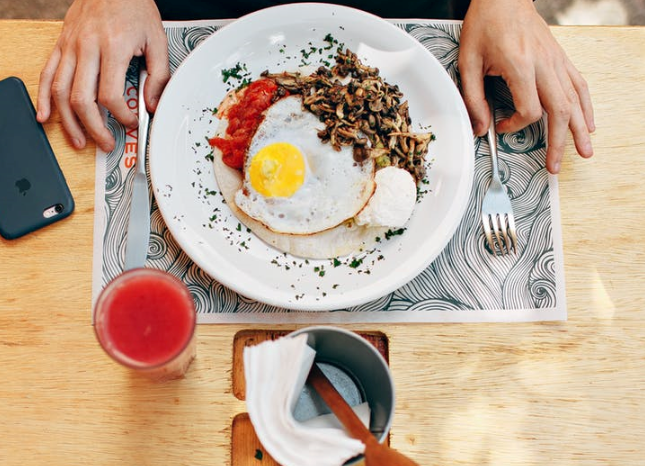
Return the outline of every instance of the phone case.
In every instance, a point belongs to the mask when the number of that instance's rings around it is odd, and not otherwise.
[[[36,112],[24,84],[19,78],[10,77],[0,81],[0,235],[7,239],[14,239],[69,216],[74,209],[74,202],[70,191],[42,126],[36,119]]]

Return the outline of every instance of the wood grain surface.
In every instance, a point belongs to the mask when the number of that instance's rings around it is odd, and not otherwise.
[[[555,323],[347,325],[354,331],[383,331],[388,336],[390,363],[396,386],[397,403],[390,444],[423,465],[547,465],[642,465],[645,428],[645,213],[645,28],[628,27],[565,27],[552,30],[590,85],[596,111],[595,156],[589,160],[578,159],[570,140],[559,180],[569,320]],[[185,379],[158,385],[133,376],[104,355],[96,342],[90,322],[94,194],[94,145],[75,152],[65,137],[56,111],[45,127],[76,201],[76,211],[70,218],[16,241],[0,241],[0,465],[26,465],[229,465],[233,419],[246,408],[232,392],[233,339],[237,331],[263,328],[281,330],[274,325],[200,325],[196,358]],[[36,100],[39,74],[62,29],[59,22],[0,21],[0,79],[14,74],[24,80],[32,97]]]
[[[256,435],[253,426],[247,413],[241,413],[233,418],[231,450],[231,466],[280,466],[265,450]]]
[[[276,340],[291,332],[290,330],[254,329],[239,331],[234,337],[233,342],[232,371],[232,388],[234,396],[240,400],[245,400],[246,385],[244,376],[243,357],[243,351],[246,346],[251,346],[256,345],[268,340]],[[389,347],[386,334],[380,332],[358,332],[358,334],[372,344],[379,352],[387,362],[389,359]]]

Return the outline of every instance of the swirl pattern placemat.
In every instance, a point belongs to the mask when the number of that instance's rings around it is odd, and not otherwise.
[[[200,323],[249,323],[436,322],[521,321],[566,320],[564,272],[557,180],[545,170],[545,126],[543,120],[518,133],[498,137],[500,170],[513,204],[518,232],[519,255],[493,257],[487,250],[480,222],[481,203],[490,179],[490,158],[488,145],[484,138],[475,140],[475,176],[467,210],[461,223],[449,244],[427,269],[411,282],[385,297],[358,307],[327,312],[299,312],[278,308],[247,299],[221,285],[195,265],[176,243],[165,225],[151,191],[151,236],[146,266],[165,270],[180,278],[187,284],[195,299]],[[107,123],[117,139],[116,147],[110,154],[97,151],[93,288],[93,303],[103,286],[123,270],[131,188],[134,173],[132,169],[136,155],[137,130],[127,130],[107,114]],[[457,68],[460,22],[414,20],[394,22],[433,52],[457,84],[459,78]],[[165,23],[172,72],[193,48],[223,25],[224,21]],[[126,98],[132,109],[136,109],[137,69],[134,61],[127,74]],[[500,87],[497,94],[498,112],[512,112],[510,93]]]

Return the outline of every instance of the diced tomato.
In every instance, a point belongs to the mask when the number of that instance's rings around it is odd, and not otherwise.
[[[274,81],[269,79],[260,79],[249,84],[239,101],[227,110],[228,125],[224,138],[215,137],[210,140],[211,145],[216,147],[222,152],[224,163],[232,168],[242,170],[244,161],[244,155],[248,148],[252,138],[264,117],[263,113],[272,103],[278,87]]]

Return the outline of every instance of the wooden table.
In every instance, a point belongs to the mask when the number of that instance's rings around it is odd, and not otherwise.
[[[587,161],[577,158],[570,142],[560,178],[560,189],[569,321],[558,323],[493,324],[351,325],[354,330],[383,330],[390,339],[390,362],[397,387],[397,406],[390,443],[424,465],[644,465],[645,401],[645,252],[645,28],[611,27],[565,27],[553,31],[589,83],[596,110],[595,157]],[[198,357],[185,380],[156,386],[134,377],[108,359],[98,346],[90,322],[94,193],[94,145],[77,153],[65,139],[57,112],[45,127],[76,200],[76,211],[71,218],[16,241],[0,241],[0,465],[230,465],[231,422],[235,414],[245,411],[244,403],[233,397],[231,386],[232,341],[237,331],[262,326],[204,325],[198,328]],[[40,73],[60,31],[60,22],[2,21],[0,25],[0,77],[21,76],[35,101]]]

